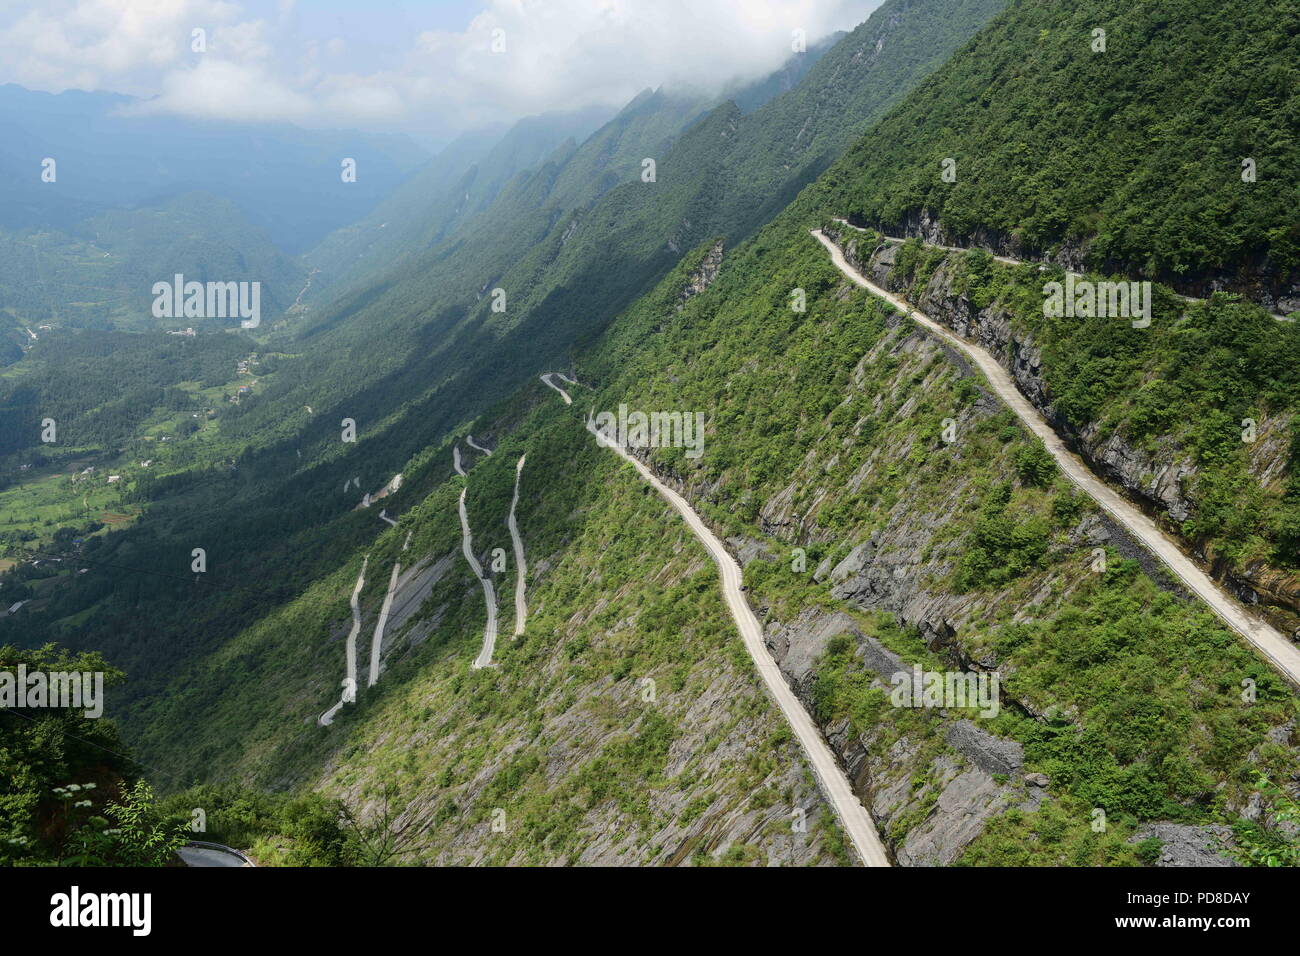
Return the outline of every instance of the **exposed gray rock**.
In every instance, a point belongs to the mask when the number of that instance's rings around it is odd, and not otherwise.
[[[1049,786],[1050,782],[1049,778],[1044,773],[1035,772],[1024,775],[1024,780],[1027,785],[1040,788],[1045,788]]]
[[[988,821],[1013,804],[1033,811],[1041,800],[1041,790],[1026,795],[1018,786],[997,783],[990,772],[959,752],[944,751],[936,756],[924,745],[933,733],[942,733],[942,722],[921,738],[904,735],[885,748],[854,734],[847,718],[822,726],[828,742],[841,762],[855,790],[886,834],[895,820],[920,816],[905,834],[891,842],[900,865],[946,865],[952,863],[983,830]],[[765,639],[796,692],[809,704],[815,661],[832,637],[847,632],[858,642],[856,653],[863,666],[887,683],[890,675],[911,669],[906,661],[872,637],[864,635],[848,614],[809,609],[789,625],[770,628]],[[966,745],[974,752],[1002,754],[998,768],[1011,761],[1000,739],[977,732]],[[913,783],[919,776],[930,781],[918,790]]]
[[[1296,722],[1294,718],[1282,724],[1272,728],[1266,734],[1268,741],[1279,744],[1288,744],[1296,726]]]
[[[716,278],[720,270],[723,258],[723,241],[718,241],[714,245],[701,264],[690,276],[687,284],[678,295],[677,311],[682,311],[688,299],[706,290]],[[668,244],[672,247],[672,241]]]
[[[1253,791],[1249,794],[1245,806],[1241,808],[1239,812],[1241,817],[1250,821],[1259,821],[1263,812],[1263,802],[1262,795],[1257,791]]]
[[[988,773],[1011,775],[1018,773],[1023,765],[1023,746],[1016,741],[997,737],[981,729],[968,719],[956,721],[949,729],[945,739],[948,744],[972,760],[975,764]]]
[[[849,633],[858,641],[866,640],[851,617],[843,612],[829,613],[810,610],[804,612],[792,625],[774,630],[765,639],[774,656],[791,681],[798,687],[809,675],[817,658],[821,656],[830,640],[840,634]]]
[[[988,773],[977,767],[970,767],[952,777],[944,784],[932,813],[927,819],[910,831],[896,853],[898,862],[903,865],[922,866],[946,865],[952,863],[972,840],[981,834],[988,820],[1018,801],[1018,796],[1011,788],[998,784]],[[941,772],[956,770],[951,761],[941,758],[935,763]]]
[[[862,637],[856,652],[864,667],[880,675],[884,682],[888,683],[890,678],[897,673],[910,671],[909,665],[899,656],[888,649],[873,637]]]
[[[850,576],[858,574],[871,561],[875,554],[876,546],[873,540],[869,540],[852,549],[848,555],[831,570],[830,578],[833,584],[838,584]]]
[[[1129,842],[1134,843],[1153,837],[1160,839],[1163,845],[1156,865],[1162,867],[1233,867],[1241,865],[1227,854],[1235,845],[1230,828],[1221,824],[1200,826],[1171,823],[1155,823],[1142,827]]]
[[[743,568],[754,560],[770,560],[776,555],[765,542],[743,537],[731,537],[725,541]]]

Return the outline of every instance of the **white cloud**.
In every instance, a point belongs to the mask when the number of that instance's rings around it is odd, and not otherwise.
[[[302,119],[310,116],[317,110],[317,103],[312,97],[291,88],[270,74],[263,65],[251,63],[245,64],[205,57],[196,67],[170,72],[164,76],[162,94],[141,106],[134,112],[166,112],[211,119],[233,119],[263,121]]]
[[[178,66],[189,53],[191,32],[196,26],[212,30],[235,20],[239,7],[223,0],[52,0],[44,3],[6,4],[6,19],[0,27],[0,66],[4,79],[38,89],[109,88],[124,92],[147,93],[160,75]]]
[[[483,0],[482,10],[462,32],[419,28],[419,15],[404,7],[416,30],[374,14],[386,55],[378,64],[349,63],[355,45],[334,26],[314,38],[301,35],[313,8],[286,0],[61,0],[22,4],[0,0],[0,79],[40,89],[110,89],[153,97],[146,109],[218,118],[294,121],[311,125],[435,126],[451,131],[545,111],[599,104],[621,105],[646,86],[716,89],[730,81],[760,76],[790,57],[792,30],[805,30],[809,42],[861,21],[880,0]],[[208,52],[197,55],[190,50],[190,31],[199,25],[208,31]],[[491,52],[495,29],[503,30],[505,52]]]
[[[571,105],[622,104],[644,88],[661,85],[715,89],[732,79],[757,77],[776,68],[792,54],[793,30],[802,29],[811,41],[860,21],[879,3],[871,0],[551,0],[545,3],[526,0],[495,0],[461,33],[431,31],[421,34],[407,69],[419,75],[441,69],[450,93],[447,97],[449,112],[505,118]],[[505,52],[491,52],[493,30],[502,30]]]

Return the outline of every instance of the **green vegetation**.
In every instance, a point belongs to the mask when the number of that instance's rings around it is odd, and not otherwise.
[[[1273,185],[1234,199],[1223,163],[1258,141],[1237,117],[1214,124],[1230,73],[1290,40],[1242,36],[1243,12],[1197,3],[1186,21],[1161,31],[1144,8],[1097,0],[1077,10],[1019,0],[911,97],[905,90],[1000,5],[895,2],[810,68],[797,90],[749,113],[725,104],[683,129],[690,107],[647,98],[598,140],[611,163],[567,146],[536,172],[514,178],[484,211],[385,277],[267,338],[266,388],[197,428],[153,475],[132,477],[133,528],[110,534],[47,488],[46,517],[8,529],[18,544],[40,534],[97,572],[10,575],[38,611],[0,620],[0,636],[95,646],[137,676],[122,692],[133,745],[166,775],[162,811],[132,779],[102,817],[130,836],[93,852],[141,860],[169,845],[169,828],[206,806],[212,832],[279,864],[691,862],[701,865],[846,862],[847,850],[730,624],[709,559],[671,511],[581,427],[586,409],[702,411],[707,422],[703,458],[669,447],[645,455],[747,559],[745,580],[771,634],[795,629],[804,616],[836,611],[908,663],[947,669],[975,662],[1003,673],[1001,711],[984,728],[1022,745],[1026,769],[1050,785],[989,775],[1007,799],[956,862],[972,865],[1138,865],[1158,860],[1158,842],[1134,839],[1146,821],[1232,824],[1247,862],[1294,863],[1294,795],[1266,781],[1295,779],[1297,699],[1279,677],[1205,609],[1120,555],[1111,529],[963,362],[840,275],[807,230],[835,213],[896,225],[924,207],[963,237],[990,228],[1038,249],[1089,237],[1097,264],[1181,279],[1264,260],[1281,277],[1293,262]],[[1183,532],[1232,564],[1300,565],[1300,441],[1294,440],[1296,330],[1229,295],[1189,306],[1160,289],[1153,326],[1042,317],[1042,272],[905,243],[893,277],[916,299],[939,277],[976,309],[999,308],[1041,351],[1043,376],[1062,421],[1195,466]],[[847,628],[822,649],[801,689],[821,724],[842,726],[904,795],[890,811],[885,836],[899,847],[939,814],[946,772],[971,765],[943,734],[955,714],[893,707]],[[479,552],[511,551],[505,523],[517,458],[527,452],[519,519],[529,553],[531,618],[520,640],[501,639],[493,668],[471,670],[485,611],[459,551],[458,496],[464,487]],[[315,717],[337,698],[350,591],[365,554],[370,570],[360,600],[367,634],[394,562],[431,572],[417,611],[390,634],[382,679],[323,729]],[[81,366],[101,394],[99,419],[76,407],[78,450],[134,444],[226,386],[215,363],[157,373],[142,397],[116,410],[100,363]],[[39,801],[78,774],[71,764],[40,771],[28,741],[6,826],[32,840],[39,814],[84,831]],[[766,227],[761,223],[821,171],[860,126],[899,102],[871,136]],[[1263,70],[1245,115],[1286,118],[1275,94],[1290,65]],[[451,474],[451,448],[468,430],[497,442],[464,479]],[[648,140],[664,147],[656,183],[616,182]],[[356,502],[401,471],[392,529]],[[578,369],[572,408],[531,378],[553,364]],[[18,374],[5,402],[29,415],[44,399]],[[1094,23],[1107,23],[1111,59],[1086,59]],[[1269,140],[1255,153],[1285,170],[1291,145]],[[956,188],[936,184],[938,160],[959,156]],[[213,574],[191,581],[190,548],[205,547]],[[1184,67],[1188,51],[1206,50],[1209,82]],[[338,441],[342,417],[361,423],[356,445]],[[1260,445],[1240,441],[1244,418],[1261,423]],[[65,839],[40,848],[42,862],[72,853]],[[830,571],[868,553],[861,578]],[[507,289],[507,313],[489,312],[492,287]],[[1170,190],[1154,185],[1207,157]],[[1264,806],[1258,823],[1240,819],[1253,798]],[[807,833],[789,826],[798,809],[809,813]],[[76,391],[55,375],[49,397]],[[1205,107],[1179,113],[1171,95]]]
[[[336,595],[355,555],[379,531],[374,513],[352,510],[362,491],[378,489],[400,470],[404,488],[385,505],[401,514],[437,490],[449,473],[448,439],[541,370],[562,366],[618,313],[676,265],[683,248],[716,231],[745,236],[832,161],[860,131],[995,12],[999,0],[964,3],[954,15],[948,3],[890,1],[873,18],[819,58],[795,89],[744,115],[727,103],[692,121],[692,106],[657,95],[636,102],[612,128],[510,182],[488,206],[394,271],[267,332],[259,351],[282,356],[262,369],[255,395],[237,405],[208,401],[214,413],[193,436],[170,433],[169,412],[194,414],[218,379],[195,373],[162,372],[153,392],[117,411],[112,396],[64,413],[79,440],[133,452],[127,463],[152,459],[136,450],[151,432],[170,447],[161,471],[131,466],[115,515],[131,511],[130,527],[86,539],[76,562],[92,571],[53,578],[41,605],[0,621],[0,640],[46,641],[100,650],[132,674],[122,713],[135,741],[153,737],[153,723],[170,709],[158,701],[174,678],[220,650],[245,629],[297,618],[287,603],[322,586]],[[59,521],[109,520],[68,491],[37,526],[12,527],[22,546],[34,531],[44,547]],[[42,399],[27,376],[16,390],[11,430],[27,446]],[[659,158],[657,182],[643,184],[635,173],[646,154]],[[493,314],[484,289],[506,289],[508,312]],[[197,579],[189,571],[194,547],[206,549],[209,571]],[[169,747],[157,760],[201,758],[201,751]],[[339,442],[343,418],[357,422],[358,442]],[[92,385],[114,366],[89,368]],[[340,494],[355,477],[364,488]]]
[[[910,328],[887,331],[878,302],[826,277],[826,257],[791,215],[727,258],[718,281],[670,324],[650,320],[664,304],[651,297],[622,320],[581,371],[611,378],[603,399],[645,408],[710,406],[708,453],[694,464],[679,451],[654,452],[655,462],[689,486],[710,489],[697,506],[731,534],[765,538],[754,525],[776,495],[801,517],[799,537],[768,544],[778,554],[806,541],[823,542],[809,557],[836,560],[873,532],[907,547],[910,538],[931,536],[931,584],[973,594],[979,602],[956,636],[964,656],[995,659],[1006,674],[1002,695],[1040,712],[1069,714],[1044,724],[1004,709],[995,730],[1023,742],[1028,768],[1048,773],[1065,806],[1101,807],[1118,820],[1231,821],[1253,786],[1254,767],[1289,774],[1296,763],[1295,749],[1266,741],[1266,732],[1295,717],[1297,703],[1283,682],[1205,609],[1171,596],[1132,563],[1110,556],[1103,575],[1092,571],[1092,546],[1081,533],[1099,514],[1060,477],[1040,442],[1024,434],[1010,412],[976,412],[978,388],[937,357],[909,346]],[[919,717],[889,709],[861,671],[847,670],[846,644],[831,644],[812,691],[821,719],[851,718],[860,733],[880,732],[883,749]],[[781,557],[746,571],[757,601],[786,622],[808,607],[837,605],[823,589],[789,573],[789,560]],[[1079,860],[1133,861],[1113,838],[1104,853],[1088,836],[1091,816],[1069,811]],[[999,839],[1026,838],[1019,828],[990,831],[974,854],[991,853]],[[808,290],[808,314],[790,314],[787,292],[795,286]],[[959,441],[950,446],[940,439],[940,422],[950,417],[958,422]],[[1248,678],[1256,683],[1257,700],[1243,707],[1240,689]],[[894,639],[895,648],[914,660],[926,650]]]
[[[1043,315],[1042,283],[1064,276],[1029,266],[1012,267],[992,262],[986,254],[942,254],[939,261],[954,294],[967,293],[993,316],[1007,318],[1015,335],[1041,349],[1042,375],[1055,414],[1073,434],[1083,434],[1095,450],[1114,436],[1151,461],[1150,472],[1169,462],[1191,466],[1178,489],[1191,511],[1174,529],[1239,574],[1262,562],[1293,576],[1300,565],[1300,442],[1295,423],[1300,407],[1300,374],[1288,358],[1300,348],[1300,323],[1279,323],[1260,308],[1227,293],[1189,304],[1159,285],[1153,291],[1153,325],[1139,330],[1116,318],[1048,317]],[[1017,462],[1018,476],[1028,483],[1043,483],[1054,470],[1045,450],[1033,449]],[[900,256],[894,276],[916,288],[924,286],[918,259]]]
[[[1091,0],[1066,7],[1042,0],[1013,0],[991,24],[915,91],[840,162],[835,184],[848,204],[838,212],[893,229],[926,210],[959,240],[981,233],[1005,236],[1034,251],[1086,243],[1087,262],[1153,278],[1192,277],[1266,263],[1266,282],[1281,285],[1300,263],[1293,185],[1300,172],[1300,147],[1294,139],[1300,11],[1288,2],[1250,9],[1204,0],[1187,0],[1173,17],[1121,0]],[[956,182],[941,179],[941,162],[956,160]],[[1243,160],[1254,159],[1257,181],[1243,183]],[[1105,30],[1104,52],[1095,52],[1097,29]]]
[[[150,786],[139,777],[139,768],[125,755],[114,724],[108,719],[86,717],[84,709],[29,706],[6,706],[0,712],[0,865],[155,866],[168,864],[183,841],[179,826],[167,822],[156,806]],[[51,646],[30,651],[0,646],[0,669],[15,675],[20,665],[32,672],[100,672],[106,691],[120,686],[124,678],[95,654],[70,655]]]
[[[1153,278],[1195,295],[1225,286],[1258,298],[1285,294],[1298,273],[1293,183],[1300,161],[1294,130],[1297,10],[1290,4],[1273,5],[1262,29],[1255,14],[1202,0],[1183,6],[1176,18],[1157,18],[1145,6],[1098,0],[1066,9],[1036,0],[1017,0],[902,103],[820,180],[809,199],[831,215],[844,215],[894,232],[938,219],[951,242],[990,243],[1023,253],[1053,253],[1110,277]],[[1293,597],[1300,560],[1300,444],[1294,424],[1300,401],[1293,356],[1300,347],[1300,324],[1278,323],[1257,306],[1225,293],[1190,305],[1157,284],[1152,327],[1138,330],[1112,318],[1043,317],[1043,283],[1064,278],[1060,271],[998,265],[985,253],[946,257],[954,291],[1008,316],[1019,339],[1041,348],[1042,372],[1058,420],[1097,447],[1114,435],[1152,462],[1144,481],[1165,467],[1191,468],[1179,489],[1192,513],[1172,519],[1196,550],[1281,601],[1287,622],[1297,615]],[[900,249],[894,274],[917,302],[945,255],[911,240]],[[941,161],[956,160],[956,182],[942,180]],[[1244,182],[1243,161],[1250,159],[1258,175]],[[1097,29],[1105,30],[1105,50],[1097,50]]]

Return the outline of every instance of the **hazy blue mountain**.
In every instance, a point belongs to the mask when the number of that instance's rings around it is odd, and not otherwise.
[[[285,124],[241,124],[137,113],[148,104],[116,94],[69,91],[55,95],[6,84],[0,91],[0,227],[14,229],[35,227],[64,229],[100,210],[158,203],[183,192],[206,191],[230,200],[251,223],[265,229],[277,246],[289,253],[300,253],[331,230],[363,216],[426,158],[426,153],[404,136],[299,129]],[[346,157],[357,160],[357,182],[342,182],[341,163]],[[43,159],[56,160],[57,181],[41,181]]]
[[[609,118],[608,109],[588,109],[526,118],[506,130],[488,129],[461,136],[409,177],[367,215],[330,233],[305,255],[306,266],[317,273],[306,301],[318,300],[327,289],[388,271],[404,258],[428,248],[493,201],[512,177],[539,164],[567,141],[584,139]]]

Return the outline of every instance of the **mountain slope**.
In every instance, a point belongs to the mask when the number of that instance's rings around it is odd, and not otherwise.
[[[487,206],[514,177],[540,163],[571,138],[582,139],[608,118],[604,110],[588,110],[525,119],[503,134],[487,131],[458,139],[396,189],[366,217],[334,231],[304,255],[308,268],[320,271],[306,302],[318,302],[327,288],[362,281],[368,276],[389,271],[404,258],[415,256]]]
[[[1300,10],[1282,1],[1248,9],[1201,0],[1180,4],[1177,14],[1119,0],[1078,4],[1068,11],[1044,0],[1017,0],[887,120],[854,152],[844,194],[851,214],[863,223],[965,243],[969,238],[993,248],[1053,255],[1064,263],[1161,279],[1194,296],[1213,288],[1233,288],[1285,312],[1300,308],[1300,234],[1293,214],[1300,153],[1294,134],[1300,114],[1297,74]],[[941,163],[950,157],[956,164],[956,183],[941,179]],[[1243,182],[1247,160],[1253,164],[1254,181]]]
[[[599,135],[566,160],[547,163],[529,179],[517,181],[483,214],[439,247],[321,313],[300,337],[290,330],[280,347],[289,352],[311,347],[256,415],[259,433],[276,431],[286,409],[305,405],[345,408],[358,420],[392,408],[396,396],[412,405],[409,419],[380,445],[394,469],[420,445],[437,440],[451,423],[508,394],[518,382],[563,358],[570,344],[591,335],[672,267],[683,250],[718,232],[738,240],[776,211],[859,132],[1002,5],[998,2],[896,2],[885,3],[869,20],[823,55],[794,89],[745,117],[730,103],[712,110],[657,156],[657,181],[648,184],[635,175],[586,208],[565,203],[570,172],[601,144]],[[506,294],[506,312],[493,312],[496,287]]]
[[[888,287],[904,292],[960,332],[976,336],[991,349],[1070,446],[1183,540],[1185,550],[1248,605],[1258,605],[1285,633],[1300,634],[1300,386],[1292,363],[1300,328],[1269,314],[1299,305],[1292,264],[1291,167],[1300,161],[1300,115],[1294,110],[1293,4],[1268,4],[1263,30],[1252,13],[1197,2],[1173,20],[1147,6],[1097,2],[1063,11],[1054,5],[1018,2],[909,97],[817,185],[823,212],[940,242],[1048,261],[1048,272],[915,244],[894,249],[831,224]],[[1047,315],[1048,282],[1071,282],[1064,269],[1089,271],[1080,280],[1153,279],[1150,324],[1142,328],[1102,311]],[[1092,23],[1107,31],[1106,52],[1092,52]],[[943,183],[940,162],[957,158],[957,183]],[[1243,182],[1241,157],[1255,160],[1258,181]]]
[[[293,419],[282,446],[242,458],[237,471],[152,504],[162,522],[101,547],[184,563],[197,529],[223,545],[219,593],[176,580],[160,602],[137,577],[97,575],[84,590],[120,581],[124,602],[99,606],[125,627],[126,601],[153,600],[133,632],[141,665],[127,723],[144,755],[179,787],[198,778],[326,792],[375,809],[393,792],[413,833],[412,859],[428,862],[827,862],[840,857],[834,827],[791,828],[800,810],[823,813],[767,699],[756,691],[702,553],[678,522],[583,426],[584,412],[619,408],[704,415],[703,455],[675,446],[641,453],[649,466],[686,496],[739,558],[770,649],[835,750],[899,864],[1134,865],[1160,860],[1162,833],[1213,841],[1212,861],[1294,840],[1275,817],[1276,784],[1293,793],[1300,774],[1297,694],[1088,499],[1077,494],[964,358],[841,276],[808,231],[841,212],[858,187],[865,156],[915,104],[906,98],[858,149],[738,248],[709,237],[610,323],[581,309],[636,295],[636,275],[605,279],[619,294],[599,299],[583,281],[689,235],[696,216],[743,219],[722,190],[666,190],[665,233],[629,238],[602,257],[567,259],[588,222],[636,183],[611,190],[590,212],[559,216],[505,273],[490,259],[483,273],[526,299],[527,313],[444,314],[465,340],[448,345],[411,311],[366,331],[379,338],[397,328],[450,364],[387,364],[385,387],[356,383],[382,425],[351,450],[336,443],[344,401]],[[1204,460],[1256,480],[1238,436],[1216,433],[1253,388],[1284,404],[1293,384],[1274,356],[1295,331],[1231,296],[1190,304],[1158,289],[1155,322],[1145,330],[1112,320],[1044,322],[1040,270],[863,235],[862,260],[881,281],[984,340],[1045,405],[1052,423],[1201,430]],[[380,651],[379,681],[326,728],[315,718],[339,697],[352,584],[362,563],[406,569]],[[457,504],[464,490],[478,558],[504,595],[514,581],[507,517],[519,457],[527,453],[518,521],[528,552],[530,619],[519,641],[499,641],[494,668],[470,669],[483,637],[484,593],[460,553]],[[914,670],[1000,678],[990,705],[903,706],[891,690]],[[748,117],[722,106],[682,135],[659,168],[672,175],[677,149],[715,176]],[[404,480],[381,504],[397,528],[379,520],[344,482],[365,463],[369,490],[400,468]],[[1274,407],[1266,481],[1293,481],[1284,449],[1292,421]],[[574,380],[572,406],[524,372],[555,354]],[[563,167],[557,162],[511,186],[509,202],[541,204]],[[386,602],[387,572],[368,573],[360,604],[365,634]],[[316,333],[346,360],[365,353],[362,331],[339,324]],[[495,453],[471,456],[465,479],[453,473],[453,448],[470,432]],[[321,454],[297,472],[290,439],[315,435]],[[1173,416],[1158,397],[1133,409],[1147,384],[1173,389]],[[223,632],[198,617],[218,607],[230,617]],[[264,414],[251,405],[227,427],[251,426]],[[386,286],[389,307],[416,293]],[[419,372],[442,385],[425,399]]]
[[[134,676],[128,694],[143,702],[198,648],[211,647],[341,566],[367,536],[349,511],[356,499],[338,490],[357,483],[373,490],[421,459],[465,422],[604,325],[622,302],[630,301],[678,258],[667,240],[708,196],[707,179],[693,175],[685,187],[666,190],[662,221],[649,234],[611,233],[600,224],[613,213],[581,214],[546,205],[564,165],[550,162],[531,176],[518,177],[472,229],[368,289],[351,294],[296,332],[291,328],[267,341],[256,393],[237,405],[227,403],[201,444],[179,446],[165,469],[135,481],[127,491],[144,512],[133,529],[87,543],[104,574],[47,584],[48,603],[22,621],[22,631],[94,645],[114,655]],[[827,104],[837,95],[827,76],[843,77],[843,102],[879,108],[915,78],[916,67],[899,35],[909,22],[926,31],[947,3],[898,1],[885,4],[864,27],[839,42],[803,79],[818,82]],[[744,118],[745,129],[797,128],[804,123],[801,87]],[[695,124],[681,155],[703,154],[737,118],[737,108],[725,105]],[[849,130],[868,118],[826,108],[817,124],[824,135],[808,139],[806,162],[817,162],[834,127]],[[203,541],[213,573],[190,589],[169,576],[189,566],[195,541]],[[506,313],[492,313],[487,292],[495,281],[509,292]],[[627,190],[673,183],[666,180],[618,187],[597,203],[618,206]],[[358,423],[358,442],[339,441],[342,420]],[[992,3],[967,8],[966,31],[978,27],[973,11],[993,12]],[[957,42],[958,23],[927,54]],[[589,256],[579,259],[567,252],[580,236]],[[722,212],[740,207],[721,185]],[[808,172],[803,165],[787,171],[792,186]],[[788,166],[789,155],[773,156],[774,170]],[[267,587],[247,589],[239,581],[271,581]],[[665,154],[664,169],[671,169],[675,148]],[[882,34],[892,40],[873,54]],[[0,619],[0,631],[18,624]]]
[[[1257,802],[1256,774],[1287,780],[1300,768],[1293,692],[1060,477],[1035,465],[1034,444],[960,359],[837,275],[797,208],[720,261],[715,246],[701,247],[579,359],[572,407],[536,383],[471,429],[497,446],[461,479],[452,474],[448,442],[425,457],[386,505],[402,519],[366,546],[371,564],[403,560],[437,572],[397,597],[416,609],[384,638],[382,679],[330,728],[312,727],[314,714],[336,695],[351,568],[347,567],[201,664],[155,701],[144,751],[166,768],[279,787],[302,781],[353,801],[374,799],[389,783],[421,825],[417,859],[487,862],[610,860],[606,824],[616,818],[618,838],[652,850],[629,861],[680,861],[693,801],[663,801],[662,783],[710,792],[738,768],[706,760],[702,778],[645,735],[683,734],[683,760],[704,717],[685,702],[714,699],[699,683],[718,679],[711,646],[736,646],[711,574],[673,513],[645,497],[582,426],[584,408],[703,411],[707,424],[702,458],[665,448],[644,456],[738,552],[771,649],[842,759],[900,863],[1133,864],[1151,822],[1214,833]],[[517,455],[528,453],[520,526],[529,551],[531,620],[521,641],[497,645],[498,669],[468,670],[481,638],[482,596],[457,553],[454,508],[464,482],[479,555],[510,547],[505,524]],[[913,668],[1001,673],[1000,711],[890,707],[890,681]],[[670,723],[627,705],[650,676]],[[774,852],[765,840],[717,830],[743,859]],[[490,824],[497,809],[524,827],[494,838]],[[613,750],[589,737],[618,728],[629,734]],[[385,590],[380,581],[362,599],[371,622]],[[652,796],[640,809],[627,788],[639,778]],[[807,313],[790,309],[790,289],[806,291]],[[1256,689],[1252,707],[1240,706],[1244,679]],[[686,681],[664,692],[665,667]],[[752,720],[773,709],[753,698]],[[597,776],[577,770],[596,754]],[[510,566],[494,575],[505,592]],[[679,564],[693,553],[697,575]],[[1093,829],[1100,807],[1109,827]],[[958,440],[941,437],[950,419]]]

